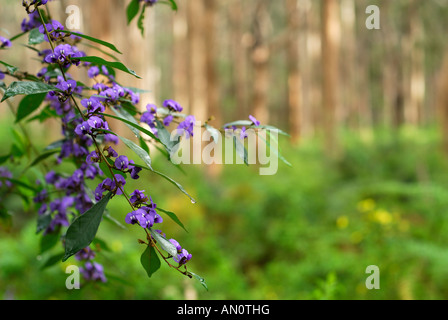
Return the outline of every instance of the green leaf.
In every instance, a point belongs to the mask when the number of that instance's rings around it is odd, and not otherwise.
[[[46,260],[44,264],[40,267],[40,270],[43,270],[50,267],[54,265],[60,261],[64,255],[63,251],[62,253],[61,251],[60,253],[53,255]]]
[[[111,107],[112,111],[119,117],[133,123],[133,124],[138,126],[139,125],[137,121],[129,112],[122,108]],[[125,123],[128,128],[136,135],[134,136],[140,137],[140,131],[136,128],[126,123]]]
[[[148,153],[143,149],[132,141],[120,136],[119,137],[123,142],[123,143],[136,153],[144,162],[148,167],[151,171],[154,171],[152,167],[152,162],[150,157]]]
[[[146,271],[149,278],[160,268],[161,264],[160,260],[154,248],[150,245],[149,245],[143,253],[140,260],[143,267]]]
[[[201,284],[208,292],[208,287],[206,283],[204,278],[192,272],[188,272],[189,275],[192,276],[201,283]]]
[[[128,26],[137,15],[139,11],[140,5],[140,1],[138,0],[132,0],[127,7],[126,11],[127,19]]]
[[[120,62],[113,62],[105,60],[99,57],[93,56],[86,56],[88,57],[84,57],[76,58],[76,60],[87,62],[89,62],[100,66],[104,65],[104,66],[120,70],[124,72],[132,75],[139,79],[141,79],[141,77],[137,75],[134,71],[128,68],[123,64]]]
[[[269,131],[274,131],[278,133],[286,136],[290,136],[289,134],[273,126],[267,125],[261,125],[254,128],[262,129],[266,129],[269,133]]]
[[[69,227],[65,237],[65,254],[62,260],[64,262],[70,257],[86,247],[94,240],[105,210],[112,196],[111,192],[105,196],[89,210],[75,219]]]
[[[158,135],[160,141],[165,147],[169,154],[171,155],[172,153],[179,144],[180,142],[180,135],[174,142],[171,138],[171,134],[165,127],[157,118],[156,120],[156,124]]]
[[[143,5],[142,8],[137,24],[138,27],[141,32],[141,35],[144,36],[144,30],[145,32],[144,26],[144,22],[146,7],[146,5]]]
[[[172,220],[182,228],[188,233],[188,232],[184,225],[183,224],[177,216],[177,215],[172,212],[165,210],[161,208],[158,207],[155,209],[164,213],[169,216]]]
[[[58,151],[60,150],[53,150],[46,152],[40,155],[36,158],[23,170],[22,174],[28,170],[30,168],[34,166],[44,160],[53,155],[60,152]]]
[[[211,125],[205,124],[205,129],[209,132],[213,139],[215,143],[218,143],[220,134],[220,131],[215,128],[210,126]]]
[[[45,35],[39,32],[39,28],[33,28],[29,33],[29,37],[28,44],[31,45],[36,45],[44,42],[45,41],[44,36]]]
[[[7,70],[10,74],[14,74],[18,69],[18,68],[9,64],[5,62],[0,60],[0,64],[3,64],[7,69]]]
[[[108,117],[124,122],[124,123],[137,129],[145,134],[149,136],[158,142],[162,143],[159,138],[156,137],[153,133],[148,130],[144,128],[139,125],[135,124],[135,123],[120,117],[108,114],[106,114],[102,113],[103,116]]]
[[[42,93],[47,93],[51,91],[60,91],[56,87],[42,82],[26,81],[16,81],[12,82],[5,92],[5,93],[1,101],[2,102],[12,97],[19,95],[32,95]]]
[[[276,154],[279,158],[280,159],[287,165],[291,167],[292,167],[292,164],[288,161],[284,157],[280,152],[279,150],[274,150],[276,149],[271,148],[271,144],[268,141],[258,134],[257,135],[258,137],[265,142],[265,143],[269,148],[270,150]],[[270,135],[269,132],[268,134]]]
[[[236,152],[239,157],[245,161],[243,162],[247,165],[249,165],[248,160],[248,154],[247,150],[242,142],[235,136],[233,136],[233,139]]]
[[[40,93],[38,94],[28,95],[23,98],[20,103],[18,107],[17,112],[15,123],[17,123],[38,109],[44,100],[46,96],[46,93]]]
[[[223,128],[225,128],[233,126],[249,126],[253,124],[253,122],[248,120],[240,120],[236,121],[233,122],[229,123],[228,123],[223,126]]]
[[[49,233],[45,235],[42,236],[40,243],[40,254],[41,254],[49,250],[55,246],[59,241],[60,240],[60,236],[59,232],[55,232],[53,233]]]
[[[160,246],[162,249],[166,251],[169,255],[174,257],[178,255],[177,250],[175,246],[159,233],[154,230],[151,228],[149,228],[150,232],[152,236]]]
[[[62,30],[61,33],[68,33],[82,38],[99,44],[104,46],[120,54],[122,54],[114,45],[110,43],[93,37],[79,33],[65,30]]]

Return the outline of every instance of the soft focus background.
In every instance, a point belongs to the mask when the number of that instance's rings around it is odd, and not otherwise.
[[[160,104],[165,99],[175,99],[202,121],[212,117],[215,126],[254,115],[260,120],[288,131],[291,135],[280,140],[283,155],[292,164],[292,168],[280,163],[277,175],[260,177],[257,166],[183,166],[185,175],[154,153],[154,166],[180,181],[199,201],[194,205],[173,186],[151,175],[146,175],[144,187],[161,207],[176,213],[188,229],[188,234],[166,218],[163,231],[180,241],[193,255],[188,268],[206,279],[210,291],[204,290],[198,282],[184,278],[164,265],[150,280],[139,263],[143,249],[136,240],[144,235],[134,227],[123,230],[108,222],[102,223],[98,236],[107,243],[109,251],[103,251],[98,259],[106,268],[107,284],[86,284],[81,290],[68,291],[65,287],[65,263],[41,270],[43,263],[62,248],[40,254],[40,236],[35,235],[36,212],[21,209],[21,199],[12,200],[13,221],[0,224],[0,298],[9,299],[448,299],[448,49],[446,45],[448,0],[178,0],[179,12],[172,12],[168,6],[159,4],[146,11],[144,39],[134,23],[126,25],[126,0],[54,0],[49,5],[52,15],[64,24],[68,5],[78,6],[82,15],[80,32],[114,43],[124,54],[118,58],[144,78],[138,81],[120,72],[120,83],[151,91],[141,96],[141,108],[148,103]],[[20,32],[20,23],[26,15],[19,1],[0,0],[0,35],[11,37]],[[31,72],[41,69],[33,51],[24,48],[25,37],[15,41],[12,49],[0,51],[0,59]],[[9,151],[11,143],[13,117],[3,103],[0,107],[0,155]],[[43,148],[58,136],[57,123],[32,126],[34,142]],[[381,290],[366,290],[366,269],[368,265],[377,265],[381,272]],[[381,13],[380,30],[366,29],[366,7],[377,4]],[[118,220],[123,220],[128,208],[117,200],[110,212]],[[90,54],[103,55],[99,51],[83,46]]]

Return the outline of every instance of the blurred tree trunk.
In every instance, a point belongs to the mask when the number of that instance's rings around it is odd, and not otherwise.
[[[323,128],[326,152],[330,156],[335,156],[338,151],[337,128],[337,123],[336,118],[338,107],[339,58],[340,34],[340,30],[339,7],[338,0],[322,0],[322,57],[323,75],[322,84],[323,106]]]
[[[441,129],[442,135],[443,150],[448,157],[448,49],[445,49],[445,54],[442,67],[439,73],[437,91],[438,89],[437,98],[437,106]]]
[[[188,65],[189,65],[188,54],[188,43],[187,38],[188,32],[187,15],[187,11],[184,4],[184,6],[179,7],[178,11],[172,20],[173,26],[173,47],[172,54],[173,56],[172,79],[174,95],[174,99],[186,108],[189,106]]]
[[[251,113],[262,123],[266,124],[269,120],[268,100],[269,82],[269,67],[270,49],[266,41],[266,33],[267,17],[268,13],[266,9],[266,3],[263,1],[258,1],[252,27],[253,45],[251,55],[253,70],[253,94],[251,106]]]
[[[286,0],[286,5],[288,25],[289,39],[287,46],[288,83],[288,99],[289,121],[289,132],[293,141],[298,143],[301,133],[301,98],[302,100],[301,76],[299,66],[299,17],[298,0]]]
[[[243,41],[243,37],[246,35],[244,31],[244,24],[243,24],[245,17],[246,2],[242,2],[238,5],[232,4],[228,5],[228,12],[231,29],[229,31],[231,39],[231,56],[233,63],[233,87],[235,92],[237,108],[236,115],[237,119],[246,119],[248,115],[247,103],[248,101],[248,76],[247,49]]]
[[[204,29],[204,1],[196,0],[186,2],[187,10],[188,24],[189,64],[188,75],[190,99],[189,100],[189,112],[195,115],[196,120],[204,122],[208,119],[207,104],[207,91],[205,57],[206,48],[203,35]]]
[[[413,0],[411,4],[409,20],[410,26],[410,84],[410,112],[411,110],[410,119],[412,124],[417,125],[422,124],[424,120],[424,112],[423,107],[425,95],[424,57],[424,51],[422,45],[422,41],[424,37],[424,32],[423,25],[419,13],[419,8],[421,4],[421,0]]]
[[[217,0],[203,0],[205,8],[205,21],[204,25],[205,39],[205,49],[206,61],[205,59],[206,69],[207,99],[208,115],[214,118],[213,124],[216,126],[222,125],[221,108],[220,104],[219,81],[217,73],[217,64],[218,60],[217,53],[217,31],[216,33],[217,25]]]

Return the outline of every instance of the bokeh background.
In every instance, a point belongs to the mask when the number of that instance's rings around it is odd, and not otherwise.
[[[204,277],[209,287],[208,292],[196,281],[185,279],[165,265],[149,280],[139,262],[143,249],[136,240],[143,235],[135,228],[122,229],[105,220],[97,236],[108,245],[97,258],[106,268],[107,284],[84,284],[82,289],[70,291],[65,288],[65,267],[74,261],[42,268],[49,257],[61,251],[60,247],[41,253],[40,235],[35,235],[36,213],[31,206],[23,208],[21,199],[9,199],[12,219],[0,223],[0,297],[6,299],[448,299],[448,124],[448,49],[446,45],[448,0],[178,0],[178,13],[161,3],[146,11],[144,38],[135,22],[126,26],[126,0],[54,0],[49,5],[52,15],[64,24],[68,17],[66,7],[77,5],[82,15],[80,31],[115,44],[124,53],[117,58],[144,78],[140,81],[119,73],[121,83],[150,91],[141,95],[141,108],[148,103],[160,104],[165,99],[174,99],[203,121],[213,116],[213,126],[254,115],[260,120],[289,132],[291,136],[280,138],[281,152],[293,167],[280,163],[278,174],[260,177],[257,166],[183,166],[184,174],[155,152],[152,156],[155,167],[178,180],[199,201],[194,204],[170,184],[151,175],[143,177],[146,190],[161,207],[176,213],[186,226],[188,233],[166,219],[163,230],[181,242],[193,255],[188,268]],[[0,35],[11,37],[20,32],[20,24],[26,15],[19,1],[0,0]],[[28,41],[25,37],[15,41],[12,49],[0,51],[0,59],[31,72],[37,72],[41,67],[33,52],[21,46]],[[5,104],[0,104],[0,155],[11,150],[14,118]],[[43,148],[59,136],[57,122],[31,125],[35,144]],[[368,265],[378,265],[381,273],[379,290],[368,290],[365,285]],[[380,30],[369,30],[366,26],[366,7],[376,4],[380,10]],[[128,208],[117,200],[110,212],[114,218],[123,220]],[[89,47],[81,47],[91,54],[102,56],[101,52]],[[82,81],[89,82],[84,74],[74,75]],[[127,131],[116,123],[116,130]]]

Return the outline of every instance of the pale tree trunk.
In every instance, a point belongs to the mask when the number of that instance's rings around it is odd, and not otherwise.
[[[439,73],[437,83],[437,111],[440,122],[442,136],[443,150],[448,157],[448,49],[447,49],[444,57],[443,64]]]
[[[178,101],[183,106],[186,108],[189,104],[188,67],[188,42],[187,37],[188,33],[187,14],[186,6],[184,5],[179,7],[178,11],[172,19],[173,29],[173,44],[172,57],[173,61],[172,72],[172,79],[174,95],[174,100]]]
[[[248,115],[248,89],[248,74],[247,51],[247,44],[243,41],[247,35],[244,31],[244,24],[243,24],[245,17],[246,2],[242,1],[237,6],[233,1],[228,7],[229,22],[230,22],[229,32],[231,39],[231,56],[233,63],[232,73],[233,73],[233,88],[235,93],[237,110],[235,116],[239,119],[245,119]]]
[[[299,66],[299,15],[298,0],[286,0],[286,5],[288,25],[289,39],[287,46],[288,83],[288,99],[289,121],[289,132],[293,141],[298,143],[301,133],[301,121],[302,89],[301,76]]]
[[[339,12],[339,6],[337,0],[323,0],[322,5],[322,64],[323,68],[322,91],[323,98],[324,138],[326,151],[329,156],[335,156],[338,150],[337,129],[337,123],[336,118],[338,107],[338,102],[339,62],[340,23]]]
[[[222,120],[220,104],[219,79],[218,80],[217,64],[218,60],[217,55],[218,45],[217,41],[218,39],[216,30],[217,28],[217,0],[203,0],[205,8],[205,20],[204,24],[205,44],[206,49],[205,52],[206,58],[205,60],[206,68],[207,100],[208,114],[212,119],[211,124],[217,126],[223,125]]]
[[[257,4],[256,12],[254,16],[253,27],[253,35],[254,45],[252,48],[251,56],[253,68],[253,94],[251,106],[251,112],[260,122],[265,124],[269,122],[268,98],[269,84],[269,73],[270,49],[266,41],[266,33],[267,17],[268,13],[266,9],[264,1],[259,1]]]
[[[189,102],[189,112],[195,115],[196,120],[203,122],[208,119],[206,91],[207,87],[206,79],[205,54],[206,49],[203,35],[204,29],[204,8],[203,1],[196,0],[186,2],[187,7],[188,27],[189,57],[189,64],[188,75],[190,97]]]

